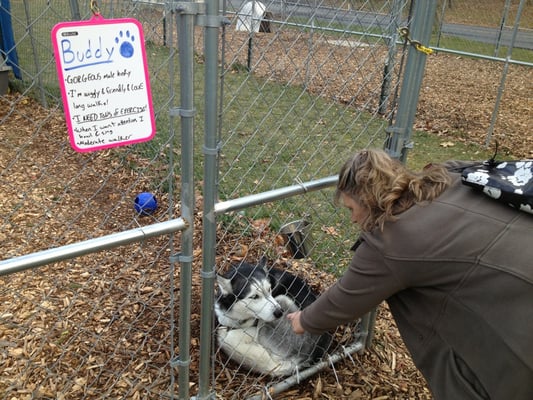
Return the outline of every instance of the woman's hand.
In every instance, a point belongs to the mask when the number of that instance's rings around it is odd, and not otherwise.
[[[291,321],[292,328],[295,334],[303,334],[305,331],[302,326],[300,322],[300,319],[301,311],[297,311],[297,312],[287,314],[287,319]]]

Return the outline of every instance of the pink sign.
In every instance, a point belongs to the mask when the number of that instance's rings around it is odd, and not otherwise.
[[[53,29],[51,33],[66,119],[71,145],[76,151],[86,152],[142,142],[152,139],[155,134],[155,123],[142,27],[138,21],[133,19],[105,19],[100,16],[94,16],[91,20],[59,23]]]

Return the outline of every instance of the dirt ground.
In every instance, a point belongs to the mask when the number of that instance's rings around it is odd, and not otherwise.
[[[32,197],[23,199],[22,208],[10,217],[9,228],[0,232],[0,237],[5,259],[24,249],[24,254],[32,250],[31,246],[40,249],[53,243],[60,244],[77,241],[78,237],[74,234],[65,238],[57,234],[65,229],[62,221],[69,220],[83,221],[83,232],[91,231],[96,236],[103,235],[126,225],[131,213],[127,200],[117,195],[112,188],[126,185],[135,190],[142,190],[146,182],[135,180],[134,174],[114,162],[107,152],[91,157],[74,153],[69,149],[63,117],[59,112],[51,115],[34,101],[14,93],[0,98],[0,119],[8,116],[0,126],[0,137],[5,145],[0,150],[0,175],[2,180],[1,209],[9,209],[9,201],[21,201],[20,187],[32,187]],[[500,69],[487,62],[440,54],[429,57],[415,126],[443,137],[443,142],[466,141],[484,145],[497,90],[494,83],[499,81]],[[284,399],[371,399],[375,400],[398,399],[432,399],[429,391],[406,351],[393,320],[386,306],[379,306],[374,341],[371,349],[336,365],[334,372],[327,370],[309,379],[278,397]],[[508,153],[516,157],[533,157],[532,111],[533,107],[533,73],[531,68],[511,66],[494,136]],[[22,380],[25,363],[17,364],[20,354],[14,351],[10,334],[16,329],[16,324],[6,324],[6,318],[15,318],[11,309],[9,317],[5,312],[0,316],[0,347],[9,348],[0,354],[0,370],[11,371],[11,376]],[[30,245],[27,236],[26,227],[45,213],[42,203],[49,202],[54,195],[52,189],[62,189],[69,182],[68,191],[61,194],[55,219],[48,215],[48,222],[38,227]],[[29,283],[14,275],[7,280],[3,278],[1,283],[12,290],[3,294],[16,294],[18,285],[25,290],[48,290],[49,286],[42,281]],[[193,324],[192,354],[198,350],[199,327],[196,320]],[[199,298],[200,282],[196,273],[193,297]],[[89,165],[89,172],[81,179],[76,174],[79,168]],[[103,187],[102,176],[108,176],[109,168],[116,168],[115,172]],[[32,336],[23,337],[25,351],[31,347]],[[265,59],[265,65],[257,67],[257,75],[264,74],[269,61]],[[84,268],[69,272],[80,275],[75,280],[83,280]],[[55,161],[52,169],[43,174],[43,167],[49,165],[52,157]],[[201,249],[201,235],[195,237],[195,248]],[[198,317],[198,301],[191,312]],[[101,188],[97,196],[91,195],[94,187]],[[10,299],[2,295],[3,305],[9,304]],[[86,210],[73,217],[68,212]],[[195,374],[197,366],[195,359],[191,368]],[[66,366],[75,359],[65,357]],[[39,350],[58,351],[45,346]],[[127,161],[142,164],[143,159]],[[82,346],[74,351],[91,350]],[[226,384],[222,375],[218,385]],[[320,86],[313,86],[310,91],[318,91]],[[119,251],[117,258],[127,256]],[[330,92],[329,97],[334,98],[336,93]],[[110,203],[115,204],[114,209],[110,210]],[[51,398],[43,394],[40,398]],[[22,396],[9,398],[31,398]]]

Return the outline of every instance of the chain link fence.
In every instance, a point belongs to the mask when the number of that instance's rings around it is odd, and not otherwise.
[[[427,72],[436,78],[432,90],[439,90],[439,97],[443,96],[440,87],[455,94],[456,107],[448,108],[448,114],[438,106],[438,101],[428,95],[432,107],[438,114],[431,117],[432,125],[429,129],[438,132],[444,130],[459,131],[476,137],[486,145],[496,140],[508,148],[517,157],[532,157],[532,140],[529,132],[533,126],[530,111],[533,100],[531,95],[533,87],[531,83],[533,60],[531,56],[533,48],[533,5],[529,0],[514,1],[507,0],[491,3],[446,1],[440,2],[434,36],[432,42],[440,54],[446,54],[446,64],[450,70],[454,71],[452,83],[449,77],[432,68]]]
[[[85,154],[73,152],[68,142],[50,37],[51,28],[58,22],[92,18],[91,1],[2,1],[2,64],[9,78],[9,87],[0,96],[0,179],[2,183],[0,229],[4,266],[29,254],[38,266],[0,277],[0,399],[59,398],[188,398],[190,390],[236,399],[273,396],[304,379],[304,374],[281,379],[250,372],[218,348],[209,299],[214,293],[214,277],[206,267],[206,253],[214,251],[216,273],[221,273],[240,260],[255,262],[265,255],[269,264],[303,277],[318,293],[331,284],[349,262],[349,249],[357,233],[332,202],[333,176],[350,153],[368,146],[382,147],[394,137],[401,82],[413,32],[398,29],[410,26],[414,6],[408,1],[347,1],[251,2],[231,0],[220,3],[221,18],[213,19],[173,1],[101,1],[98,5],[103,18],[135,17],[143,26],[157,128],[156,138],[148,143]],[[448,76],[437,84],[441,93],[452,89],[449,64],[458,69],[457,58],[466,60],[467,72],[497,70],[497,75],[483,75],[491,92],[490,108],[471,112],[456,105],[457,98],[428,95],[433,81],[424,80],[416,125],[438,132],[453,129],[469,132],[479,126],[485,136],[505,128],[507,132],[531,127],[531,120],[507,118],[507,103],[531,110],[531,5],[528,1],[499,1],[497,7],[472,8],[472,2],[447,1],[439,3],[430,44],[436,52],[427,59],[428,74],[434,78],[445,72]],[[370,342],[372,318],[334,332],[334,344],[322,367],[334,371],[334,355],[348,357],[344,349],[360,350]],[[192,109],[174,106],[185,87],[183,61],[186,51],[178,42],[187,34],[179,29],[185,13],[194,17],[192,90],[186,94],[194,104]],[[144,217],[135,212],[133,200],[142,191],[156,194],[158,209]],[[216,180],[209,181],[216,196],[215,219],[209,212],[210,194],[204,185],[210,160],[216,160]],[[193,116],[196,134],[192,144],[183,140],[184,115]],[[205,30],[218,29],[217,55],[206,51]],[[300,222],[297,234],[302,234],[305,252],[294,248],[287,230]],[[84,250],[45,257],[46,250],[81,244]],[[211,128],[216,120],[216,143],[202,143],[201,132]],[[214,57],[219,67],[217,83],[204,81]],[[215,244],[210,244],[205,218],[216,222]],[[183,215],[187,223],[154,229]],[[216,94],[215,112],[203,100]],[[105,244],[91,247],[91,241],[103,237]],[[189,172],[197,179],[195,184],[183,179]],[[452,127],[441,121],[453,119],[462,111]],[[470,69],[472,59],[484,61]],[[199,376],[208,377],[197,389]]]
[[[252,193],[262,193],[282,187],[302,185],[333,174],[351,153],[366,146],[384,147],[386,129],[395,105],[401,62],[401,46],[396,46],[397,32],[408,14],[408,4],[404,2],[389,2],[353,4],[345,3],[269,2],[259,6],[254,2],[228,2],[226,14],[231,23],[223,32],[222,63],[223,67],[221,91],[224,99],[221,109],[220,141],[221,145],[219,193],[222,200],[237,198]],[[343,250],[351,246],[355,233],[332,203],[332,188],[306,192],[302,195],[280,199],[226,214],[220,218],[217,268],[224,272],[235,259],[257,260],[262,254],[267,254],[274,265],[305,278],[319,293],[330,285],[348,263],[350,254]],[[221,351],[217,349],[213,387],[225,398],[260,398],[278,393],[303,379],[299,371],[285,380],[249,372]],[[366,344],[367,324],[362,326],[341,327],[335,332],[330,354],[347,357],[347,347]],[[306,258],[293,259],[294,253],[286,245],[286,228],[296,225],[305,226],[300,233],[305,239]],[[336,371],[333,362],[326,360],[324,368]]]
[[[149,234],[153,228],[182,214],[176,186],[180,180],[179,150],[169,112],[177,86],[170,85],[174,48],[164,46],[163,29],[165,19],[161,10],[142,9],[136,2],[101,2],[100,7],[104,18],[139,17],[146,34],[151,83],[158,130],[158,140],[136,146],[83,154],[74,152],[68,141],[50,35],[53,25],[63,21],[91,18],[90,2],[64,1],[11,1],[9,15],[19,63],[10,71],[10,91],[0,96],[0,133],[3,144],[0,151],[1,208],[5,211],[0,219],[0,239],[4,260],[12,261],[29,253],[37,262],[51,260],[48,265],[7,275],[1,278],[0,341],[0,399],[147,398],[172,398],[178,389],[175,380],[177,368],[171,363],[178,348],[178,320],[182,271],[171,261],[181,237],[179,229],[163,230],[156,236]],[[141,192],[155,193],[158,203],[157,211],[142,217],[134,210],[134,199]],[[2,35],[6,34],[6,2],[2,2]],[[2,52],[4,58],[12,60],[12,52]],[[94,248],[91,241],[102,239]],[[45,252],[60,249],[55,255]]]

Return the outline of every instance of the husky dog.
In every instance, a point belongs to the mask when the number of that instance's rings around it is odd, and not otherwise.
[[[305,308],[315,300],[316,296],[311,289],[302,279],[283,270],[266,268],[266,261],[263,257],[257,266],[243,262],[233,266],[225,275],[217,275],[218,290],[215,311],[219,325],[217,329],[217,341],[222,350],[233,360],[256,372],[278,376],[290,375],[310,365],[320,359],[328,349],[331,341],[331,334],[315,335],[307,333],[297,336],[292,330],[291,322],[286,319],[286,314]]]

